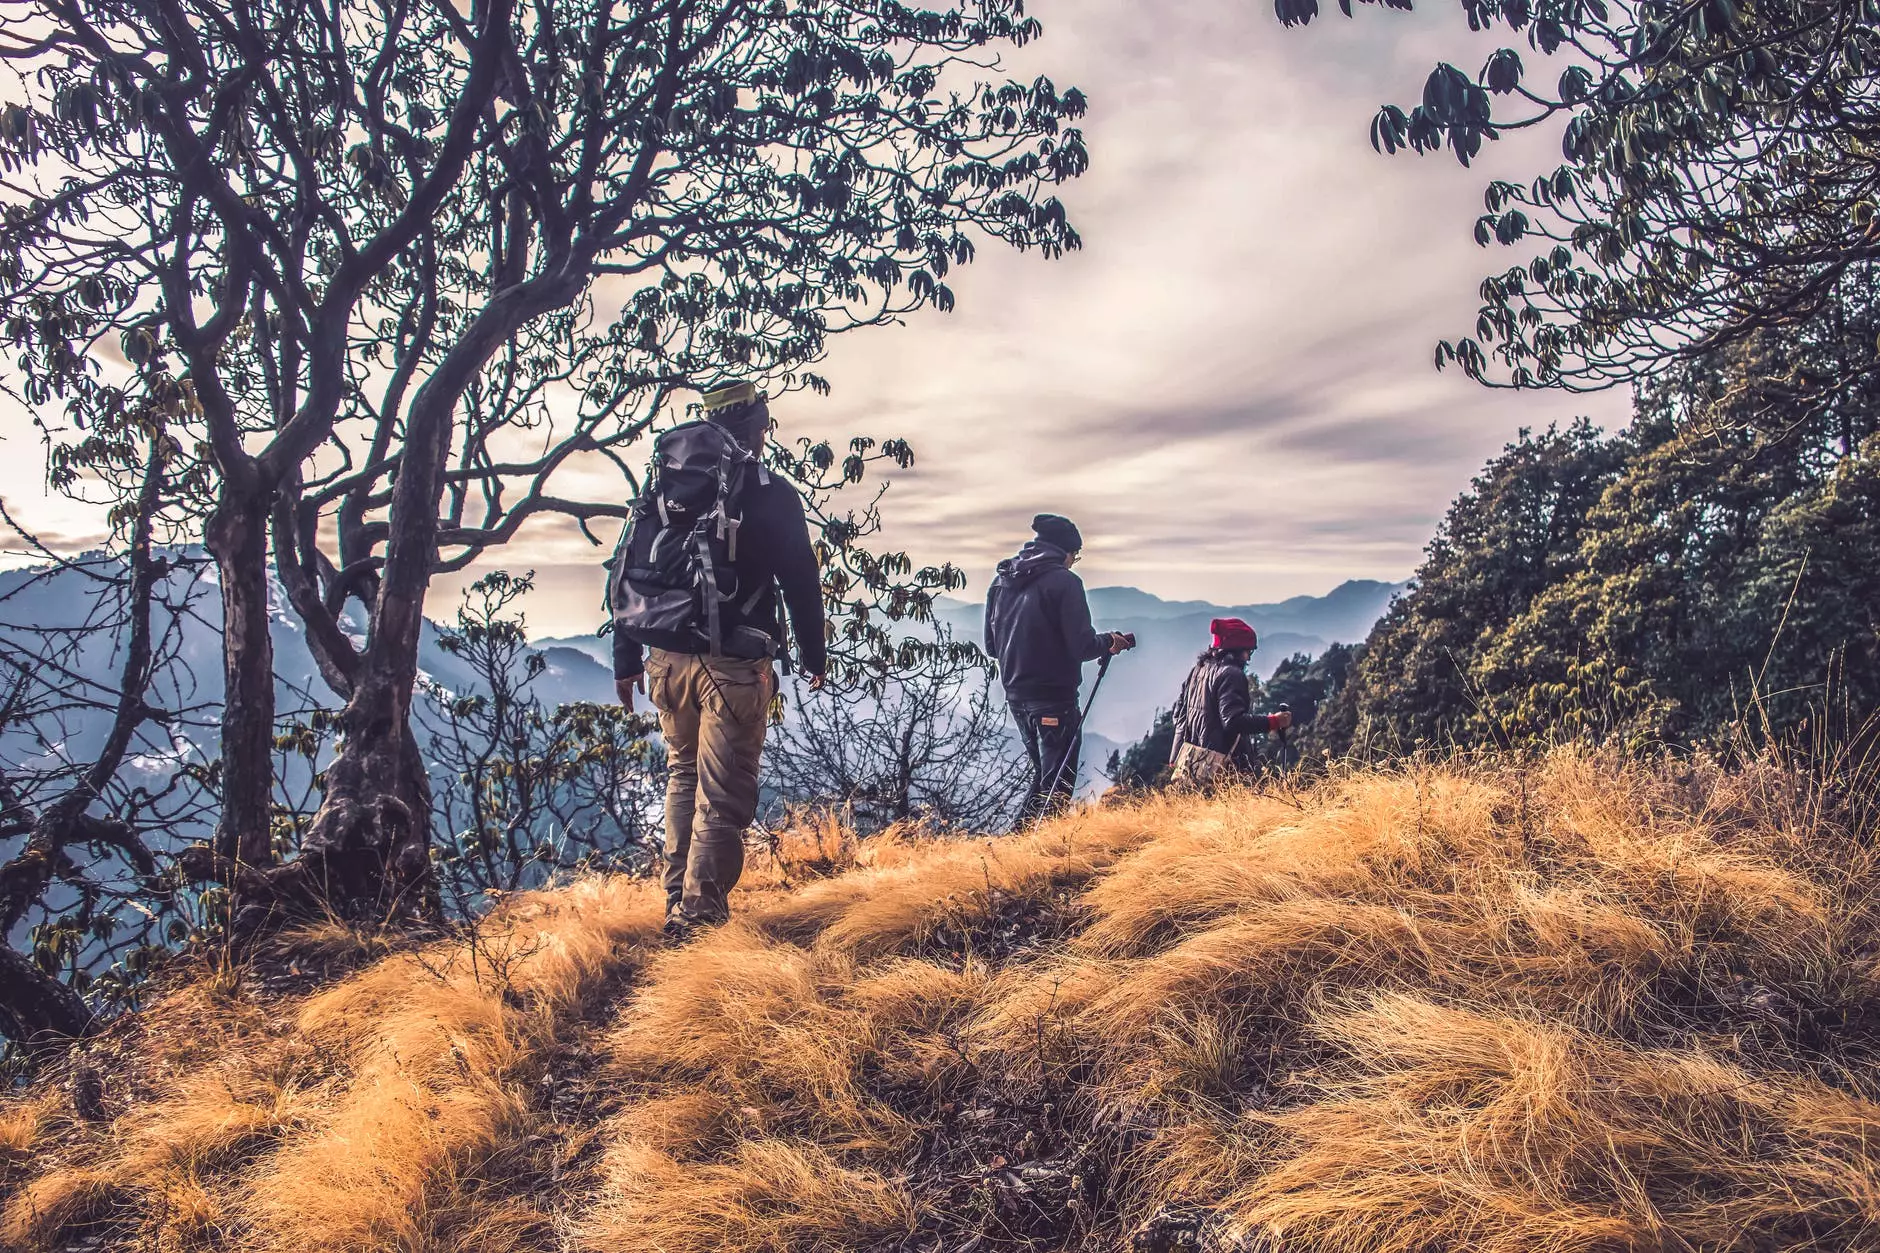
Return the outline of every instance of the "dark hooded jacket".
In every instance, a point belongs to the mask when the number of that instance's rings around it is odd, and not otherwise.
[[[1185,742],[1242,760],[1250,757],[1251,739],[1269,730],[1268,716],[1252,713],[1249,685],[1243,668],[1212,652],[1203,655],[1188,676],[1174,712],[1174,752]]]
[[[985,633],[988,650],[997,661],[1008,701],[1044,703],[1076,703],[1083,664],[1110,651],[1110,635],[1094,631],[1081,579],[1065,565],[1066,551],[1038,540],[1028,542],[1017,555],[1000,563],[987,595]]]

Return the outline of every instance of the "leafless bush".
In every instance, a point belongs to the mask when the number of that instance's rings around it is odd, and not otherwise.
[[[854,831],[866,836],[897,823],[922,822],[946,829],[999,830],[1007,826],[1024,788],[1024,774],[990,667],[978,648],[944,638],[930,656],[898,677],[887,680],[879,698],[861,692],[812,695],[799,689],[792,709],[766,748],[766,785],[776,813],[788,806],[820,806],[844,811]]]

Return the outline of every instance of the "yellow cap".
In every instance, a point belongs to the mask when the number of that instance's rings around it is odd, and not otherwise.
[[[753,402],[759,397],[756,384],[746,381],[731,384],[704,392],[703,407],[708,412]]]

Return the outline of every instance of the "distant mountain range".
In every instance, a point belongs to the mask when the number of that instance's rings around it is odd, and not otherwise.
[[[1158,710],[1170,707],[1197,653],[1209,643],[1208,623],[1216,617],[1238,617],[1250,622],[1261,638],[1253,669],[1264,679],[1287,657],[1299,652],[1316,656],[1331,644],[1361,641],[1405,584],[1354,579],[1321,596],[1300,596],[1276,603],[1224,606],[1202,601],[1169,601],[1132,587],[1098,587],[1087,592],[1098,629],[1135,633],[1139,647],[1113,664],[1089,719],[1087,754],[1099,763],[1116,744],[1133,742],[1149,728]],[[581,668],[570,652],[611,672],[611,652],[608,640],[591,635],[538,640],[536,646],[567,670],[570,683]],[[958,638],[981,642],[983,606],[943,597],[936,604],[936,619]],[[1086,696],[1097,668],[1086,667]]]
[[[1140,647],[1113,664],[1087,728],[1086,760],[1099,767],[1112,749],[1144,734],[1158,710],[1170,706],[1196,652],[1206,644],[1208,622],[1213,617],[1238,616],[1252,623],[1263,639],[1255,669],[1264,677],[1292,652],[1316,654],[1333,642],[1360,640],[1403,585],[1354,580],[1321,597],[1296,597],[1276,604],[1220,606],[1198,601],[1167,601],[1131,587],[1097,588],[1088,593],[1099,628],[1136,633]],[[193,601],[181,615],[156,623],[159,635],[175,631],[181,660],[180,686],[157,694],[159,705],[192,710],[188,718],[164,729],[147,725],[127,768],[156,782],[183,759],[205,760],[215,754],[215,723],[222,695],[219,650],[220,594],[211,571],[196,586]],[[97,582],[80,571],[0,571],[0,633],[23,641],[40,629],[83,625],[91,616]],[[609,641],[597,635],[535,641],[546,664],[533,689],[546,705],[614,699]],[[338,705],[315,669],[299,621],[276,588],[271,607],[279,706],[284,713],[310,704]],[[47,756],[83,761],[95,753],[109,724],[103,712],[75,712],[62,721],[56,737],[27,739],[19,730],[0,732],[0,750],[14,762]],[[114,694],[121,646],[110,632],[97,632],[70,658],[65,684],[99,695]],[[474,681],[463,663],[439,646],[437,626],[425,624],[419,662],[423,673],[451,691],[468,691]],[[959,637],[979,642],[982,610],[978,605],[945,598],[938,603],[938,622]],[[181,601],[183,575],[178,574],[174,591]],[[1096,668],[1086,668],[1086,694]]]
[[[191,589],[187,573],[171,574],[166,599],[184,609],[174,615],[159,611],[152,626],[158,639],[171,639],[179,664],[170,670],[155,702],[165,708],[190,710],[189,717],[166,733],[148,725],[131,768],[144,764],[153,772],[167,770],[167,761],[195,750],[214,756],[214,728],[223,694],[220,652],[221,595],[210,568]],[[0,572],[0,634],[37,651],[35,633],[83,627],[97,618],[98,581],[79,568],[54,571],[35,568]],[[270,612],[278,708],[284,713],[312,704],[333,707],[341,704],[320,679],[301,625],[278,587],[271,587]],[[610,669],[577,650],[545,648],[546,669],[535,681],[535,692],[548,705],[614,698]],[[108,630],[81,635],[63,677],[65,687],[94,699],[114,699],[122,661],[120,641]],[[81,761],[95,754],[109,726],[105,715],[82,714],[68,719],[56,741],[28,746],[15,732],[0,731],[0,743],[14,760],[41,752]],[[437,626],[427,620],[421,633],[420,670],[450,691],[467,691],[475,680],[463,662],[439,646]],[[360,624],[342,619],[347,630],[360,631]],[[201,557],[200,551],[182,550],[184,556]]]

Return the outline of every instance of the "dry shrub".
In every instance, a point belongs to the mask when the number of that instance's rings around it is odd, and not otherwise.
[[[851,869],[858,863],[858,841],[842,810],[824,807],[796,807],[789,811],[781,824],[770,832],[766,851],[772,865],[783,883],[789,884],[806,879],[827,878]]]

